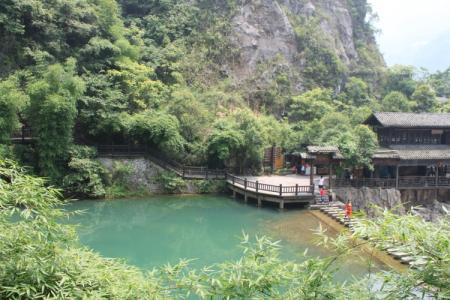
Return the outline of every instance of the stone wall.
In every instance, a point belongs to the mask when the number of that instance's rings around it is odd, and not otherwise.
[[[448,216],[445,210],[450,211],[450,190],[440,190],[436,192],[435,190],[404,190],[400,191],[395,189],[367,188],[338,188],[334,190],[337,200],[344,202],[350,200],[355,210],[362,210],[370,217],[376,216],[376,211],[375,206],[389,209],[398,214],[404,214],[409,211],[414,207],[414,211],[428,221],[435,221],[443,216]]]
[[[113,172],[116,163],[124,164],[130,167],[131,173],[127,176],[126,180],[126,184],[131,187],[142,188],[146,189],[149,193],[161,193],[162,189],[160,185],[155,182],[155,177],[164,170],[157,165],[144,158],[98,158],[99,161],[109,172]]]
[[[401,200],[401,196],[400,191],[393,189],[367,188],[339,188],[333,190],[335,193],[338,200],[345,203],[349,199],[352,203],[354,210],[360,210],[365,212],[370,217],[374,217],[377,211],[376,207],[387,208],[399,214],[405,214],[406,210]]]
[[[141,158],[109,158],[104,157],[98,158],[99,162],[110,172],[113,172],[116,163],[124,164],[130,167],[131,172],[126,179],[126,184],[130,187],[138,189],[145,189],[150,194],[160,194],[165,193],[161,185],[157,183],[155,179],[164,169],[143,157]],[[182,194],[198,194],[199,192],[198,182],[186,180],[186,186],[179,192]]]

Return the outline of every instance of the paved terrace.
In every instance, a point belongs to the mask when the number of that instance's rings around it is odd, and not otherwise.
[[[277,176],[238,176],[228,175],[227,180],[229,187],[233,192],[234,197],[238,194],[243,195],[246,203],[249,197],[258,200],[258,206],[261,206],[262,201],[278,203],[280,208],[284,208],[285,203],[297,203],[310,204],[314,201],[317,190],[315,187],[310,185],[310,177],[308,176],[295,175]],[[318,178],[314,179],[317,183]]]

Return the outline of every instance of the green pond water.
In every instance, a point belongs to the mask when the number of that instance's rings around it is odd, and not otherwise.
[[[71,223],[77,224],[81,243],[99,252],[104,256],[124,259],[129,263],[145,269],[161,266],[167,263],[175,263],[181,258],[197,259],[192,263],[194,268],[239,258],[242,252],[239,243],[243,231],[251,236],[260,235],[267,235],[282,242],[282,258],[299,261],[303,260],[303,252],[307,247],[309,255],[323,257],[333,255],[329,251],[315,245],[316,237],[312,230],[317,229],[320,222],[312,213],[306,210],[298,210],[281,212],[275,209],[261,208],[235,201],[227,197],[215,196],[159,196],[146,199],[131,199],[100,201],[78,201],[67,206],[67,210],[84,210],[83,214],[71,217]],[[351,275],[360,276],[367,273],[367,263],[353,255],[343,265],[337,280],[350,280]],[[335,235],[334,231],[330,228],[330,235]],[[377,264],[377,268],[383,268],[382,264]]]

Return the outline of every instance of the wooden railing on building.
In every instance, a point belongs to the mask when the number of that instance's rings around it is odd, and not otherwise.
[[[395,188],[396,186],[396,180],[394,179],[376,178],[365,178],[363,179],[333,179],[332,182],[332,186],[337,187],[352,187],[356,188],[367,187],[374,187],[391,188]]]

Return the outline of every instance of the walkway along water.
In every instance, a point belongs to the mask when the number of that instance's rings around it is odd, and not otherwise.
[[[184,179],[191,180],[226,180],[228,188],[232,191],[234,199],[239,194],[243,196],[246,203],[249,198],[257,200],[258,206],[261,206],[263,201],[268,202],[277,203],[282,210],[286,204],[291,203],[312,204],[314,201],[314,185],[286,185],[280,184],[276,185],[255,181],[251,181],[246,178],[236,176],[228,170],[222,169],[211,169],[204,167],[185,166],[173,161],[167,159],[163,155],[148,148],[136,147],[128,145],[102,145],[97,147],[99,155],[103,156],[119,158],[128,157],[145,157],[157,165],[166,170],[173,172]]]

